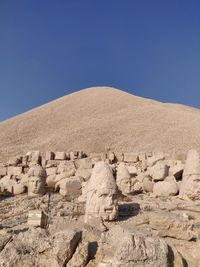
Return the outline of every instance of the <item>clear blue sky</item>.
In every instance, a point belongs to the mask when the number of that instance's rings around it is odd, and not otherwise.
[[[140,96],[151,98],[165,102],[177,102],[200,108],[200,0],[194,0],[48,0],[0,0],[0,121],[77,90],[92,86],[105,85],[116,87]]]

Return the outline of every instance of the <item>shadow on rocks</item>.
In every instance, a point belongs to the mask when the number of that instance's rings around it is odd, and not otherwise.
[[[123,221],[129,219],[131,217],[138,215],[140,211],[140,205],[137,203],[122,203],[124,204],[119,204],[118,209],[119,213],[118,215],[118,219],[119,221]]]

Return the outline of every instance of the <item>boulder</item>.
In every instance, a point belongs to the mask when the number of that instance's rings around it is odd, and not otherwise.
[[[100,246],[101,252],[102,257],[98,266],[113,267],[169,267],[169,262],[168,258],[169,252],[168,246],[164,240],[155,235],[153,235],[149,232],[145,231],[141,231],[138,229],[134,229],[130,227],[123,225],[118,225],[111,228],[107,233],[103,234]]]
[[[80,196],[82,192],[81,190],[82,186],[82,179],[79,177],[73,176],[75,177],[71,177],[64,179],[63,179],[56,183],[55,187],[58,188],[60,188],[59,192],[62,196],[66,196],[72,199],[76,198]]]
[[[172,237],[177,239],[186,240],[191,240],[197,238],[197,236],[193,230],[192,224],[189,221],[189,220],[182,216],[174,213],[158,212],[160,213],[150,213],[149,216],[149,223],[151,228],[157,231],[158,231],[158,235],[164,237]]]
[[[46,230],[39,228],[29,228],[28,231],[22,232],[17,235],[14,235],[12,240],[8,243],[0,253],[0,261],[2,267],[6,266],[13,267],[29,267],[36,266],[47,267],[51,266],[56,267],[62,267],[66,265],[72,256],[76,249],[81,239],[81,231],[73,230],[64,231],[58,232],[51,236],[50,236]]]
[[[156,154],[152,156],[147,158],[147,166],[151,167],[152,166],[156,164],[156,163],[165,159],[164,153],[156,153]]]
[[[78,176],[82,177],[84,180],[84,181],[88,181],[90,179],[92,171],[92,169],[88,169],[81,168],[77,169],[75,175]]]
[[[84,158],[80,159],[76,159],[74,162],[76,169],[80,168],[85,169],[91,169],[92,167],[92,162],[90,158]]]
[[[176,182],[168,180],[169,181],[165,180],[167,181],[163,181],[157,182],[155,183],[153,189],[153,194],[156,196],[166,196],[164,197],[171,196],[175,196],[178,192],[178,187]]]
[[[147,171],[154,181],[161,181],[165,179],[168,175],[169,171],[169,167],[165,164],[161,162],[157,162],[153,167],[149,167],[147,170]]]

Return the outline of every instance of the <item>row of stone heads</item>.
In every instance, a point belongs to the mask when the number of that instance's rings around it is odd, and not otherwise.
[[[55,187],[59,187],[61,194],[65,196],[71,195],[77,197],[81,194],[87,198],[91,182],[93,180],[93,188],[96,186],[100,187],[100,182],[105,181],[106,186],[109,190],[109,185],[115,183],[117,187],[123,194],[127,194],[140,191],[151,192],[156,193],[161,196],[177,195],[180,191],[185,199],[200,200],[200,182],[200,166],[199,153],[195,150],[190,150],[188,153],[186,163],[182,164],[180,161],[172,162],[164,160],[161,154],[157,154],[148,158],[147,161],[147,168],[143,169],[142,165],[127,165],[127,163],[123,162],[116,164],[110,164],[104,161],[100,161],[95,164],[94,168],[76,168],[73,162],[63,162],[71,165],[64,165],[66,166],[45,168],[39,164],[35,164],[31,166],[26,174],[16,175],[7,175],[0,179],[0,185],[1,191],[7,190],[9,192],[13,193],[14,195],[24,193],[25,189],[28,188],[28,195],[31,196],[43,195],[46,191],[47,188]],[[96,175],[95,166],[100,166]],[[61,173],[57,173],[60,168]],[[13,167],[17,169],[21,167]]]

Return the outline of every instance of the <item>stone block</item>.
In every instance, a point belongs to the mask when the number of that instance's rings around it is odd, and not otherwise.
[[[48,151],[47,153],[46,151],[45,158],[47,160],[54,160],[55,156],[55,153],[50,151]]]
[[[7,174],[12,175],[20,175],[22,172],[22,167],[17,167],[9,166],[11,167],[7,167]]]
[[[28,217],[28,224],[29,226],[33,226],[37,227],[38,226],[42,228],[45,228],[47,225],[47,221],[48,217],[40,210],[31,210],[30,212],[29,210]]]
[[[56,152],[55,155],[55,160],[66,160],[67,159],[66,154],[65,152]]]
[[[80,168],[87,169],[91,169],[92,167],[92,162],[91,158],[84,158],[80,159],[76,159],[74,162],[76,169]]]
[[[139,159],[138,154],[134,153],[124,153],[124,162],[129,162],[134,163],[138,162]]]
[[[115,156],[117,162],[121,162],[124,161],[124,154],[120,152],[114,152]]]
[[[0,177],[6,176],[7,174],[7,168],[5,167],[0,167]]]

